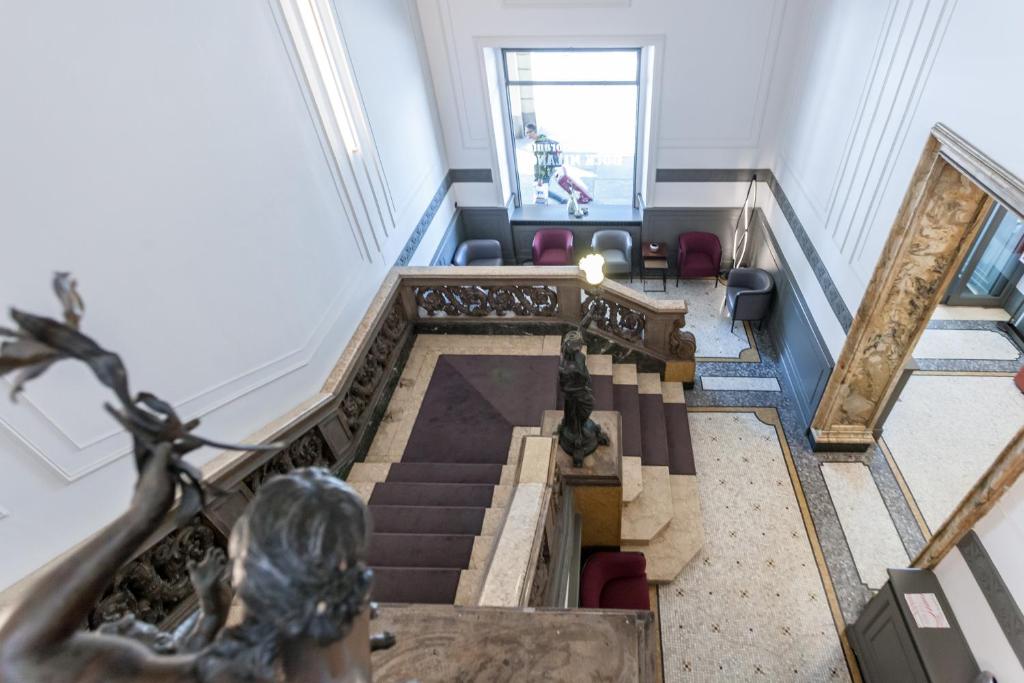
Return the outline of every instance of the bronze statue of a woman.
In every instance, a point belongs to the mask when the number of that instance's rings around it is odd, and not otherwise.
[[[0,347],[0,375],[16,369],[15,392],[58,360],[72,358],[85,362],[120,401],[120,408],[106,407],[133,434],[139,478],[129,509],[35,583],[0,624],[0,683],[224,683],[285,680],[318,683],[369,681],[368,659],[370,643],[354,641],[353,625],[368,608],[372,573],[365,565],[370,524],[368,510],[355,491],[322,469],[300,469],[267,481],[234,527],[230,540],[230,561],[218,550],[188,568],[199,598],[200,610],[172,635],[128,617],[92,633],[80,628],[119,567],[128,562],[162,523],[181,489],[180,511],[195,513],[190,507],[204,498],[197,471],[181,457],[207,441],[190,433],[198,421],[182,423],[168,404],[149,394],[129,395],[127,374],[119,358],[77,330],[83,306],[68,275],[59,273],[54,286],[64,305],[64,323],[12,310],[19,330],[0,329],[0,336],[9,338]],[[242,614],[236,626],[225,627],[231,596],[221,580],[226,563]],[[376,641],[384,647],[394,639],[385,635]]]
[[[605,445],[609,443],[608,437],[597,423],[590,419],[594,406],[594,399],[590,375],[586,363],[586,358],[582,351],[583,339],[581,330],[572,330],[563,337],[559,367],[559,382],[564,398],[564,415],[558,431],[560,447],[573,458],[574,467],[581,467],[586,456],[594,452],[599,445]]]

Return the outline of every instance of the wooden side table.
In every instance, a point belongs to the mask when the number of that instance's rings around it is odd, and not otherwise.
[[[666,243],[661,242],[643,242],[642,247],[642,264],[641,275],[644,292],[666,292],[668,264]],[[660,273],[663,286],[659,289],[648,288],[648,280],[649,272],[655,276]]]

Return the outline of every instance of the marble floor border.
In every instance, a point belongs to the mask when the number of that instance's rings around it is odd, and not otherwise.
[[[931,531],[926,522],[913,494],[887,444],[884,439],[884,436],[880,436],[877,440],[878,445],[895,477],[917,523],[922,535],[926,541],[930,539],[932,535]]]
[[[861,462],[869,468],[908,555],[914,558],[925,545],[925,539],[897,479],[880,449],[876,447],[864,453],[814,453],[807,435],[807,426],[801,418],[794,390],[790,385],[768,331],[756,331],[758,344],[762,351],[762,362],[758,364],[698,363],[696,372],[698,379],[705,375],[728,376],[775,377],[783,388],[781,392],[735,391],[704,391],[699,381],[686,394],[688,409],[700,406],[741,406],[772,407],[777,409],[809,507],[846,623],[852,623],[873,594],[862,582],[820,469],[820,464],[825,461],[848,462]]]
[[[920,369],[930,371],[971,372],[1016,372],[1024,359],[1024,348],[1020,339],[1010,331],[1008,323],[1004,322],[980,320],[931,320],[928,325],[928,329],[989,331],[997,333],[1004,338],[1018,350],[1018,357],[1012,360],[926,359],[913,359]]]
[[[710,356],[698,356],[694,358],[696,362],[748,363],[760,363],[762,359],[757,344],[755,336],[751,324],[747,321],[740,321],[743,328],[747,336],[748,348],[741,351],[738,357],[733,358]]]
[[[773,428],[789,475],[793,492],[797,500],[808,541],[811,548],[837,633],[852,680],[856,683],[862,681],[857,663],[846,633],[847,620],[840,605],[839,597],[819,536],[804,489],[783,424],[778,408],[763,406],[708,406],[692,407],[688,406],[688,412],[693,413],[705,412],[734,413],[752,413],[762,423]],[[857,572],[858,582],[860,577]]]

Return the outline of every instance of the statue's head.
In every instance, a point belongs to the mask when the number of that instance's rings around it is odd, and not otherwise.
[[[284,638],[310,637],[322,645],[341,639],[347,634],[353,620],[368,603],[372,574],[365,564],[371,519],[366,505],[352,488],[323,469],[305,468],[267,480],[236,525],[231,534],[232,582],[245,607],[246,614],[272,626]]]
[[[564,357],[570,357],[581,351],[583,347],[583,338],[581,333],[577,330],[571,330],[563,337],[561,350]]]

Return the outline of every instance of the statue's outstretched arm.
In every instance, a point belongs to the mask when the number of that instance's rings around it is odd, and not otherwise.
[[[117,570],[126,563],[161,523],[174,501],[175,479],[169,468],[172,457],[170,443],[163,443],[156,446],[149,454],[128,510],[60,563],[31,587],[0,628],[0,670],[4,660],[39,654],[74,635],[95,605]]]

